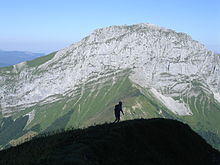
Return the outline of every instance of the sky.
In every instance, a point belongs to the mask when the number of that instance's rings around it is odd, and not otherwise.
[[[96,29],[113,25],[128,25],[140,23],[149,23],[172,29],[178,32],[183,32],[191,35],[194,40],[197,40],[203,44],[209,49],[215,52],[220,52],[220,0],[0,0],[0,49],[5,50],[16,50],[49,53],[63,48],[75,42],[79,41]]]

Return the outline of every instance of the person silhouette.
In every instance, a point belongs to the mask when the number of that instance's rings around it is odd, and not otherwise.
[[[120,100],[119,103],[117,105],[116,104],[114,109],[115,115],[115,119],[114,123],[117,122],[121,121],[120,120],[120,113],[121,111],[124,116],[124,113],[122,109],[122,103]]]

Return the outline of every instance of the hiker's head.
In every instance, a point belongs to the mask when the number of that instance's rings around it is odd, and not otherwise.
[[[119,105],[122,105],[122,103],[123,102],[119,101]]]

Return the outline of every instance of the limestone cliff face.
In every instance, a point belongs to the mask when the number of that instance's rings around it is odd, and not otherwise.
[[[113,71],[130,70],[130,79],[137,84],[143,87],[152,89],[152,92],[160,99],[165,100],[177,97],[181,99],[181,95],[197,95],[193,84],[199,83],[201,88],[220,102],[220,56],[208,51],[203,45],[196,41],[192,40],[190,36],[150,24],[139,24],[128,26],[113,26],[96,30],[89,36],[74,44],[57,52],[51,59],[31,66],[26,62],[7,68],[0,69],[0,107],[3,114],[9,114],[14,110],[19,111],[27,107],[32,106],[38,103],[44,103],[53,102],[67,96],[74,96],[75,89],[80,85],[107,75],[109,71]],[[189,108],[185,108],[182,115],[191,113]]]

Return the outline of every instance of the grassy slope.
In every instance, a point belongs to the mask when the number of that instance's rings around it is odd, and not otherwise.
[[[87,165],[107,165],[118,164],[123,165],[136,164],[165,165],[163,164],[176,165],[195,164],[206,165],[216,164],[212,161],[217,159],[220,164],[220,153],[215,150],[203,140],[200,136],[195,133],[186,125],[173,120],[158,119],[144,120],[139,120],[127,121],[116,124],[108,124],[100,125],[81,130],[68,131],[60,133],[47,137],[36,138],[19,146],[0,152],[0,164],[3,165],[5,164],[10,165],[14,164],[19,165],[39,164],[42,165],[57,164],[62,165],[66,164]]]
[[[36,59],[31,61],[27,61],[27,65],[30,67],[36,67],[41,65],[42,64],[43,64],[53,58],[54,56],[57,52],[55,52],[48,54],[48,55],[37,58]]]
[[[25,132],[23,129],[25,126],[28,119],[28,117],[27,116],[21,117],[13,121],[11,117],[5,118],[0,119],[0,147],[4,146],[6,144],[10,141],[14,139],[16,139],[22,136]]]
[[[73,127],[77,128],[84,127],[99,123],[109,122],[114,120],[113,110],[116,103],[120,100],[124,103],[124,110],[125,114],[122,118],[122,120],[137,118],[149,118],[162,117],[175,118],[175,116],[161,104],[155,101],[152,95],[146,90],[142,89],[140,91],[140,87],[134,85],[128,78],[126,73],[122,73],[118,75],[118,79],[115,83],[111,80],[102,83],[98,83],[100,80],[82,85],[78,90],[78,92],[75,97],[66,98],[63,100],[47,105],[39,106],[35,106],[34,108],[36,112],[35,118],[26,128],[30,128],[38,123],[41,127],[41,130],[46,130],[50,126],[56,128],[57,123],[64,121],[62,118],[65,116],[65,123],[68,119],[68,123],[63,124],[66,128]],[[161,109],[162,113],[158,114]],[[51,124],[55,126],[51,126]]]
[[[131,82],[128,77],[128,72],[122,72],[113,76],[108,76],[107,82],[100,79],[81,85],[76,92],[76,97],[68,97],[54,103],[43,105],[37,105],[24,111],[20,112],[14,116],[14,120],[20,116],[33,110],[36,112],[34,119],[30,124],[25,127],[24,132],[35,131],[35,132],[52,131],[57,129],[74,127],[75,128],[80,128],[102,123],[114,121],[113,109],[115,104],[120,100],[124,103],[123,107],[125,114],[121,120],[125,120],[137,118],[153,118],[160,117],[174,119],[189,123],[192,128],[205,137],[207,141],[217,148],[220,149],[219,135],[215,133],[219,126],[214,127],[217,121],[218,123],[218,108],[210,110],[210,112],[205,110],[204,105],[200,102],[205,102],[205,98],[209,97],[203,93],[199,97],[194,100],[193,97],[187,100],[193,112],[193,116],[180,117],[174,114],[159,102],[148,89],[145,89]],[[213,98],[207,98],[209,101],[206,106],[216,107],[217,105]],[[112,81],[114,76],[118,81]],[[201,96],[204,100],[200,99]]]
[[[124,104],[124,110],[125,114],[122,118],[122,120],[137,118],[147,118],[164,117],[173,118],[171,112],[164,107],[158,102],[156,102],[150,93],[146,90],[142,89],[136,85],[133,84],[128,78],[128,72],[123,72],[113,76],[116,76],[117,81],[113,81],[112,77],[107,81],[100,83],[100,79],[94,81],[83,85],[83,93],[82,91],[82,87],[78,89],[78,92],[75,97],[64,98],[64,99],[50,104],[42,105],[37,105],[20,112],[16,113],[12,117],[13,120],[18,119],[30,112],[34,110],[35,112],[34,120],[31,121],[30,124],[26,125],[21,135],[22,136],[30,131],[38,132],[47,131],[52,131],[57,129],[75,127],[75,128],[84,127],[95,124],[100,123],[109,122],[114,120],[113,110],[116,103],[120,100],[122,100]],[[2,146],[8,143],[13,139],[9,138],[7,142],[1,143]],[[159,114],[160,109],[163,113]],[[14,139],[15,141],[20,141],[15,139]]]
[[[190,116],[181,117],[181,121],[182,121],[189,124],[193,129],[201,135],[211,144],[220,150],[220,131],[219,133],[220,127],[219,123],[220,115],[220,104],[214,99],[213,95],[208,94],[202,90],[200,86],[199,85],[195,87],[196,89],[199,93],[199,95],[195,97],[195,96],[188,97],[184,96],[184,100],[189,106],[194,115]]]
[[[151,118],[160,117],[178,119],[189,124],[195,130],[205,137],[209,142],[219,149],[220,149],[220,131],[219,119],[220,117],[220,105],[214,100],[213,96],[209,96],[202,92],[198,97],[183,98],[189,105],[193,113],[193,116],[180,117],[172,113],[157,100],[148,89],[144,89],[128,80],[128,72],[126,71],[117,75],[108,77],[108,81],[104,81],[101,79],[81,85],[75,93],[78,94],[74,97],[67,97],[54,103],[43,105],[38,105],[28,108],[25,110],[14,114],[11,118],[15,119],[22,118],[22,116],[34,110],[36,112],[34,120],[30,124],[26,126],[21,135],[33,130],[37,132],[47,131],[57,129],[63,127],[67,128],[72,127],[78,128],[100,123],[109,122],[114,120],[113,111],[114,106],[119,100],[123,101],[125,114],[121,120],[125,120],[137,118]],[[26,67],[36,67],[34,72],[39,73],[38,66],[53,58],[56,52],[54,52],[46,56],[38,58],[32,61],[28,61]],[[11,65],[10,67],[0,68],[0,73],[10,78],[4,82],[12,86],[16,78],[16,73],[7,71],[12,71],[13,67]],[[112,80],[115,76],[117,77],[117,81]],[[9,138],[7,143],[13,139]],[[2,142],[0,145],[4,145]]]

